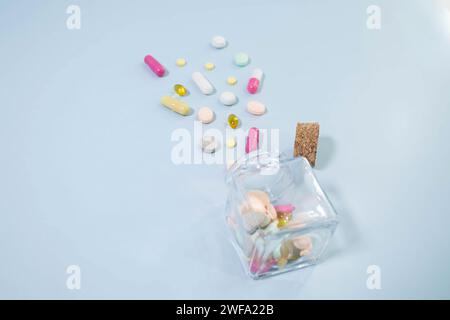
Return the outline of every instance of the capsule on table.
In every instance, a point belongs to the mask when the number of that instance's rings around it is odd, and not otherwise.
[[[197,86],[203,94],[208,95],[212,94],[214,92],[214,88],[210,81],[201,73],[199,72],[194,72],[192,75],[192,79]]]
[[[255,69],[253,72],[252,76],[249,80],[247,87],[247,91],[251,94],[255,94],[258,90],[263,76],[263,71],[260,69]]]
[[[163,77],[166,71],[163,65],[158,62],[154,57],[150,55],[146,55],[144,59],[144,61],[155,74],[159,77]]]
[[[253,127],[249,129],[249,132],[247,137],[246,140],[245,152],[248,153],[249,153],[258,149],[259,141],[259,131],[257,128]]]
[[[190,108],[188,104],[184,102],[169,96],[163,96],[161,99],[161,104],[175,112],[185,116],[189,114],[190,110]]]

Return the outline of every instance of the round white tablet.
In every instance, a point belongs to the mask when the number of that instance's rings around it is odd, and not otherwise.
[[[227,44],[227,42],[225,38],[221,36],[214,36],[211,41],[211,45],[215,48],[220,49],[224,48]]]
[[[219,98],[220,102],[226,106],[230,106],[236,104],[237,102],[237,98],[235,94],[231,92],[227,91],[226,91],[222,93]]]
[[[214,118],[214,112],[208,107],[203,107],[199,109],[197,115],[198,120],[205,124],[212,122]]]
[[[252,114],[255,115],[261,115],[265,113],[266,112],[266,108],[264,104],[258,101],[252,100],[254,101],[249,101],[247,105],[247,111]]]

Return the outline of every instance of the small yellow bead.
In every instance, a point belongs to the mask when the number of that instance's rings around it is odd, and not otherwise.
[[[227,83],[230,85],[235,85],[237,83],[237,79],[235,77],[231,76],[227,78]]]
[[[231,128],[236,129],[238,127],[239,123],[239,119],[236,115],[232,114],[230,114],[228,118],[228,123]]]
[[[228,140],[227,138],[226,145],[229,149],[230,147],[230,149],[235,147],[236,145],[236,139],[234,138],[229,138]]]
[[[179,58],[176,60],[176,64],[178,67],[182,67],[185,66],[187,62],[186,61],[184,58]]]
[[[213,63],[209,62],[207,64],[206,62],[204,66],[206,70],[210,71],[214,69],[215,67],[215,65]]]
[[[283,219],[279,218],[278,221],[278,225],[277,223],[278,228],[282,228],[285,227],[288,222],[288,220],[287,219]]]
[[[187,94],[187,90],[184,86],[180,84],[176,84],[175,86],[174,84],[174,91],[180,96],[185,96]]]

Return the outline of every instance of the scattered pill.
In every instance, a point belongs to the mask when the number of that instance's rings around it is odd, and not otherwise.
[[[214,136],[203,136],[201,144],[202,148],[203,151],[207,153],[213,153],[217,150],[218,146],[217,140],[216,140]]]
[[[209,71],[211,71],[215,68],[215,64],[211,63],[212,62],[207,62],[206,64],[205,62],[204,68]]]
[[[227,78],[227,83],[230,85],[235,85],[237,83],[237,79],[235,77],[231,76]]]
[[[226,39],[222,36],[214,36],[211,41],[211,45],[215,48],[217,49],[221,49],[225,47],[226,47],[227,43]]]
[[[187,62],[186,61],[184,58],[179,58],[176,60],[176,64],[178,67],[182,67],[185,66]]]
[[[278,221],[277,227],[280,228],[282,228],[286,226],[288,222],[288,220],[283,218],[279,218]]]
[[[174,84],[174,91],[180,96],[184,96],[186,95],[188,91],[187,90],[184,86],[180,84],[176,84],[175,86]]]
[[[263,191],[259,190],[251,190],[246,193],[246,201],[241,208],[241,213],[263,213],[270,220],[264,226],[268,225],[277,218],[277,214],[273,206],[270,201],[270,199],[267,193]]]
[[[226,146],[231,149],[232,147],[233,149],[236,145],[236,139],[233,137],[226,140]]]
[[[150,55],[146,55],[144,59],[144,61],[150,68],[158,77],[163,77],[166,71],[164,67],[152,56]]]
[[[258,101],[252,100],[254,101],[249,101],[247,105],[247,111],[250,113],[254,115],[262,115],[266,112],[266,108],[264,104]]]
[[[231,128],[236,129],[239,125],[239,118],[234,114],[230,114],[228,117],[228,123]]]
[[[212,94],[214,92],[214,88],[210,81],[201,73],[199,72],[194,72],[192,75],[192,79],[194,82],[198,87],[203,94],[208,95]]]
[[[246,66],[249,62],[249,57],[246,53],[240,52],[241,53],[237,53],[234,57],[234,62],[236,66],[242,67]]]
[[[188,115],[190,111],[190,108],[188,104],[182,101],[181,101],[169,96],[163,96],[161,99],[161,104],[175,112],[176,112],[182,115]]]
[[[260,69],[255,69],[250,79],[249,80],[247,87],[247,91],[251,94],[255,94],[258,90],[263,76],[263,71]]]
[[[214,112],[208,107],[203,107],[199,109],[197,114],[198,120],[205,124],[212,122],[214,118]]]
[[[227,91],[225,91],[220,95],[219,99],[222,104],[226,106],[230,106],[236,104],[237,102],[237,98],[235,94],[231,92]]]
[[[245,152],[248,153],[249,153],[258,149],[259,141],[259,131],[258,129],[253,127],[254,128],[250,128],[249,131],[246,141]]]
[[[292,242],[295,247],[296,248],[300,250],[299,255],[300,256],[304,256],[310,254],[312,250],[313,244],[310,236],[300,236],[298,237],[293,239]]]
[[[281,228],[285,227],[292,219],[292,213],[290,212],[278,212],[275,205],[275,209],[277,210],[278,222],[278,227]]]

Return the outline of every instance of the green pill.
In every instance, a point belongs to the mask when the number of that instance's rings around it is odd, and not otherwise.
[[[239,53],[237,53],[234,57],[234,62],[236,66],[242,67],[246,66],[249,62],[249,58],[248,54],[241,52]]]

